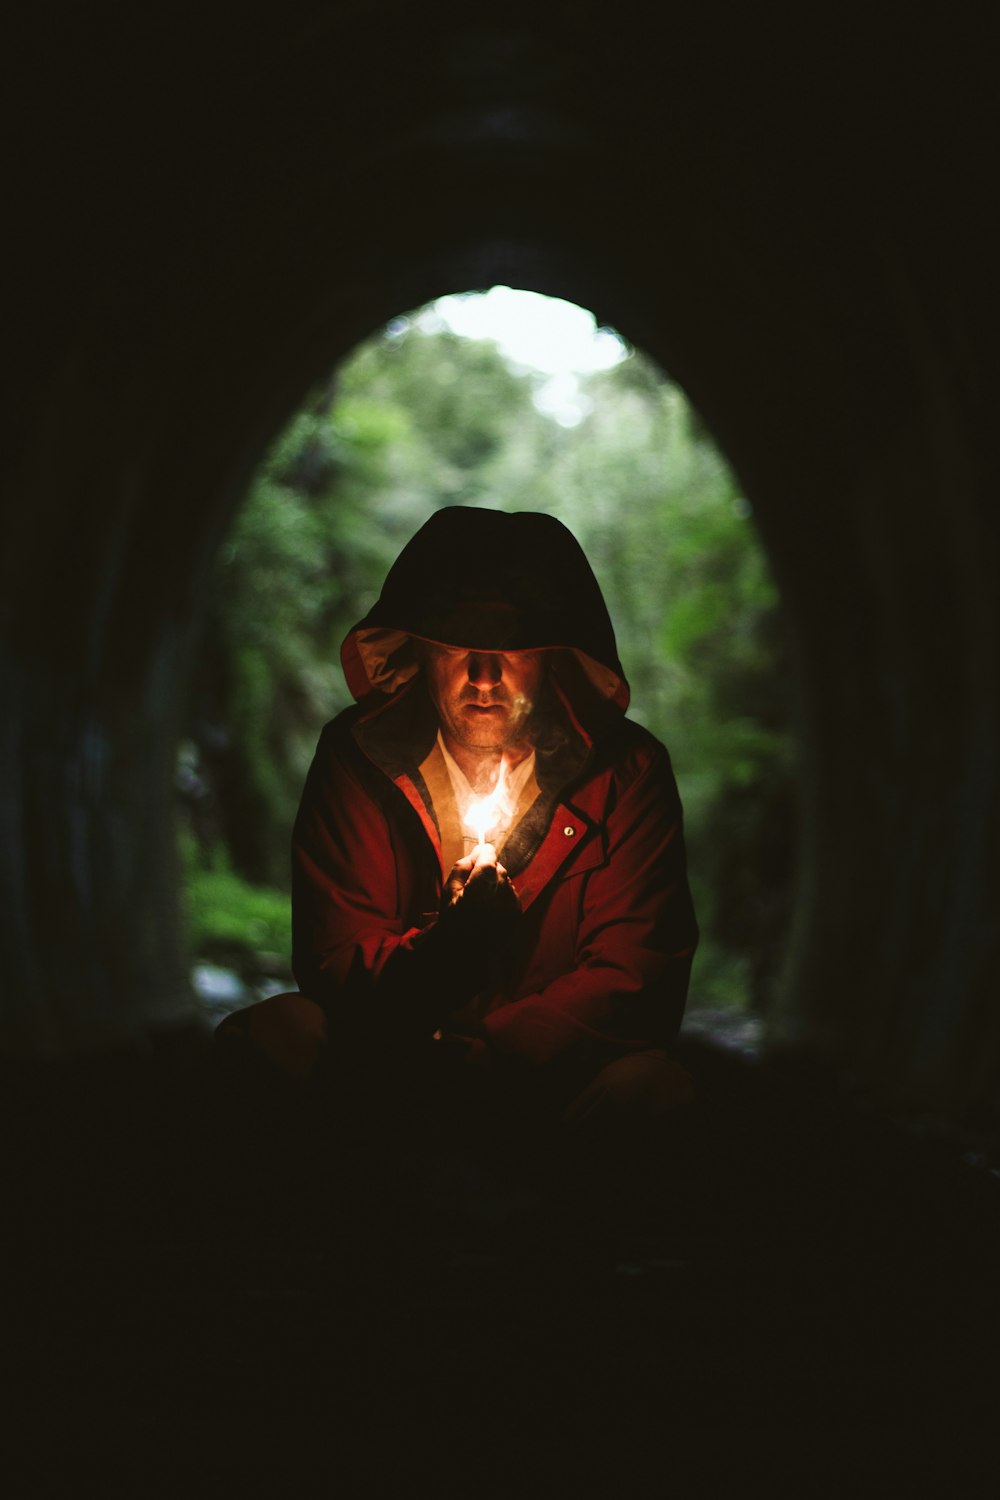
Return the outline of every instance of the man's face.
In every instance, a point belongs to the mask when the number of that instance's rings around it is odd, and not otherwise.
[[[445,739],[454,741],[464,749],[485,752],[501,750],[519,741],[538,693],[543,671],[541,651],[498,652],[476,651],[428,644],[425,651],[425,670],[432,699],[436,705]]]

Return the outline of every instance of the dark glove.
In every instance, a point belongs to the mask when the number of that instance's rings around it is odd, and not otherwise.
[[[505,868],[496,862],[495,853],[488,855],[468,855],[455,864],[445,884],[442,902],[441,928],[454,932],[458,940],[474,947],[480,945],[489,952],[495,951],[506,942],[520,913],[518,897]]]

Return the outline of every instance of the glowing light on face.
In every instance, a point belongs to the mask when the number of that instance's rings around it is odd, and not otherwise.
[[[522,733],[538,691],[542,675],[542,654],[534,651],[474,651],[431,644],[426,653],[427,680],[446,740],[471,750],[500,750],[515,743]]]

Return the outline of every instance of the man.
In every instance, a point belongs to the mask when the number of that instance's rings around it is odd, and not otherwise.
[[[281,997],[234,1021],[234,1028],[288,1074],[337,1076],[337,1089],[366,1099],[370,1118],[412,1119],[415,1099],[466,1105],[479,1121],[500,1119],[504,1141],[519,1121],[533,1140],[542,1119],[558,1134],[568,1124],[620,1141],[620,1121],[650,1123],[688,1100],[688,1079],[664,1051],[679,1027],[697,933],[686,881],[680,805],[666,749],[625,715],[629,694],[604,600],[582,549],[552,516],[455,507],[436,513],[402,550],[373,609],[348,635],[341,657],[357,705],[325,727],[308,777],[293,835],[293,963],[302,996]]]

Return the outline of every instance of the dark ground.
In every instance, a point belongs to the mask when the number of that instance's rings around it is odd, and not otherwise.
[[[609,1263],[569,1263],[556,1244],[504,1223],[498,1204],[480,1200],[472,1238],[441,1231],[426,1207],[385,1219],[372,1243],[345,1223],[335,1175],[311,1148],[305,1122],[265,1120],[251,1154],[215,1088],[204,1045],[188,1035],[146,1056],[16,1073],[7,1087],[5,1234],[13,1254],[6,1280],[5,1495],[447,1495],[451,1496],[991,1494],[997,1442],[999,1176],[965,1143],[894,1128],[797,1067],[757,1063],[693,1037],[685,1047],[702,1095],[684,1151],[684,1204],[662,1204],[658,1232]]]

